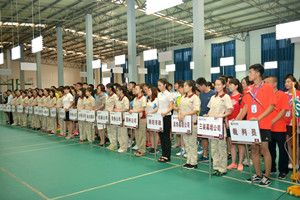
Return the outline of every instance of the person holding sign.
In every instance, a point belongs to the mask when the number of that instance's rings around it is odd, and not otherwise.
[[[146,117],[145,110],[147,105],[147,101],[144,95],[143,96],[143,91],[141,85],[139,84],[135,86],[135,91],[137,95],[134,100],[133,104],[133,108],[129,111],[130,114],[134,113],[138,113],[139,115],[139,122],[138,129],[135,130],[135,134],[136,144],[138,148],[138,151],[137,151],[133,154],[138,157],[144,156],[146,152]]]
[[[291,74],[287,74],[284,78],[285,82],[285,86],[288,91],[286,93],[289,103],[289,108],[285,116],[285,119],[287,131],[286,139],[287,143],[288,153],[290,156],[290,158],[291,158],[293,153],[292,152],[292,118],[293,100],[292,92],[293,86],[292,87],[293,82],[295,84],[295,88],[298,88],[298,83],[295,77]],[[293,168],[293,160],[289,159],[289,163],[288,167],[291,171]],[[300,91],[296,90],[295,92],[295,96],[298,101],[300,97]],[[296,126],[294,127],[297,127],[297,124],[300,124],[299,121],[296,120]],[[297,134],[295,134],[296,138],[295,139],[297,142]],[[298,147],[296,145],[296,153]]]
[[[118,96],[115,94],[115,90],[112,83],[110,83],[106,85],[106,91],[108,94],[106,97],[106,99],[105,110],[110,112],[111,111],[114,109],[118,100]],[[106,148],[111,150],[115,150],[117,149],[116,132],[116,127],[111,125],[107,125],[107,129],[108,137],[110,141],[110,145]]]
[[[264,78],[264,82],[269,84],[273,86],[275,95],[275,108],[271,114],[272,116],[271,138],[271,142],[269,144],[269,150],[271,154],[272,162],[272,164],[271,173],[275,173],[277,172],[276,167],[276,143],[277,143],[279,151],[279,160],[278,165],[279,173],[278,178],[281,179],[285,179],[289,171],[288,166],[288,157],[287,153],[285,149],[286,133],[286,126],[284,117],[286,114],[287,110],[289,110],[289,107],[287,95],[283,92],[278,90],[277,87],[278,81],[277,77],[273,76],[268,76]]]
[[[162,157],[157,160],[160,162],[169,162],[171,159],[171,141],[170,137],[171,123],[171,112],[173,109],[173,94],[171,93],[167,90],[168,82],[166,79],[159,79],[158,82],[158,87],[161,92],[159,93],[157,97],[158,101],[158,109],[157,114],[160,114],[163,118],[163,132],[159,133],[161,143],[162,153]]]
[[[37,99],[38,101],[38,106],[40,109],[43,105],[44,92],[43,89],[39,89],[38,92],[39,98]],[[40,114],[38,118],[39,118],[39,129],[43,129],[42,124],[42,117]]]
[[[51,135],[55,134],[57,130],[56,131],[57,123],[56,119],[57,118],[53,117],[48,116],[47,118],[46,116],[47,124],[47,132]],[[55,90],[53,89],[50,90],[49,100],[47,105],[44,105],[49,109],[57,106],[56,105],[57,100],[55,94]]]
[[[70,139],[74,136],[72,135],[73,131],[73,124],[69,117],[69,110],[73,105],[73,99],[74,99],[71,93],[70,92],[70,88],[69,86],[65,86],[64,89],[64,93],[65,95],[62,101],[63,105],[63,109],[64,108],[66,113],[65,114],[65,121],[64,119],[66,126],[66,130],[67,128],[68,136],[64,139]]]
[[[178,119],[179,121],[183,121],[184,117],[188,115],[192,115],[192,133],[185,134],[182,136],[185,147],[185,149],[187,157],[187,161],[185,165],[183,167],[187,169],[193,169],[197,168],[197,117],[197,113],[199,112],[201,104],[199,97],[195,94],[196,90],[196,85],[194,81],[190,80],[184,83],[184,91],[185,95],[181,97],[178,113]]]
[[[251,148],[251,155],[256,173],[254,176],[246,180],[246,182],[251,183],[251,178],[255,182],[261,183],[258,185],[262,187],[268,187],[271,183],[270,179],[271,163],[271,156],[269,150],[269,142],[271,141],[271,137],[272,115],[269,114],[274,110],[275,100],[274,88],[269,84],[263,83],[262,78],[264,72],[264,68],[261,64],[256,64],[249,67],[249,80],[255,83],[247,88],[249,89],[243,99],[245,104],[241,114],[237,120],[242,120],[247,112],[247,120],[258,121],[259,125],[262,143],[261,146],[257,145],[253,145]],[[260,150],[263,155],[265,163],[265,175],[262,174],[260,164]]]
[[[86,101],[86,89],[82,88],[80,88],[77,93],[79,96],[78,100],[77,101],[77,108],[78,112],[80,110],[84,110],[85,108],[84,104]],[[80,140],[79,138],[78,142],[84,142],[86,139],[86,134],[84,134],[84,122],[80,120],[78,120],[79,130]]]
[[[58,88],[57,90],[59,97],[57,100],[56,104],[57,112],[58,113],[59,113],[59,109],[62,108],[63,108],[64,91],[63,87]],[[59,117],[58,118],[58,122],[60,130],[60,134],[57,135],[60,137],[65,136],[65,124],[64,119],[63,119]]]
[[[105,86],[103,84],[99,84],[97,87],[97,94],[95,104],[96,111],[100,111],[104,110],[106,102],[106,96],[104,94],[105,90]],[[100,138],[100,144],[99,142],[98,146],[103,146],[105,138],[103,137],[104,125],[97,124],[97,128]]]
[[[46,108],[47,105],[50,99],[50,96],[49,95],[50,89],[46,88],[45,90],[44,88],[44,95],[41,99],[42,102],[41,105],[42,108]],[[42,131],[47,131],[47,117],[43,115],[41,117],[41,123]]]
[[[123,113],[128,111],[129,109],[129,101],[128,97],[127,90],[124,86],[118,85],[120,86],[117,86],[116,92],[119,98],[117,102],[116,103],[115,108],[112,110],[115,112],[121,112]],[[120,145],[120,147],[118,150],[119,153],[122,153],[127,152],[128,144],[128,139],[127,128],[122,126],[123,127],[116,127],[118,134],[118,141]],[[124,120],[124,115],[122,117]]]
[[[157,99],[157,97],[158,93],[156,88],[154,87],[147,89],[147,94],[148,100],[147,98],[146,114],[146,118],[148,114],[156,114],[156,113],[158,109],[157,104],[158,104]],[[158,153],[158,149],[155,148],[158,146],[158,137],[156,140],[156,145],[155,142],[155,137],[157,137],[157,133],[156,135],[153,131],[148,131],[149,133],[149,137],[151,145],[151,149],[149,151],[150,154]]]
[[[238,79],[237,79],[232,78],[229,82],[229,89],[231,93],[230,97],[232,102],[233,108],[232,114],[228,116],[225,121],[227,137],[229,145],[227,146],[231,146],[232,163],[228,166],[227,165],[227,169],[236,169],[239,171],[243,171],[243,164],[242,164],[244,156],[246,151],[245,149],[245,145],[239,144],[237,145],[231,144],[231,137],[229,127],[229,121],[235,119],[241,111],[244,105],[242,101],[242,97],[243,89],[241,84]],[[236,159],[237,154],[236,149],[238,146],[239,154],[239,162],[237,166]]]
[[[34,112],[34,114],[32,116],[32,126],[33,130],[38,130],[40,127],[40,122],[38,113]],[[39,98],[40,100],[40,96],[38,96],[38,92],[37,90],[33,90],[33,97],[32,104],[29,106],[33,106],[33,108],[37,106],[38,106],[38,102],[40,101]]]
[[[28,116],[26,112],[25,114],[25,108],[28,103],[29,100],[27,96],[26,97],[26,93],[27,92],[23,91],[20,93],[22,94],[22,98],[20,104],[21,105],[23,106],[23,113],[20,113],[20,124],[22,127],[26,127],[27,125],[27,118]]]
[[[27,95],[28,100],[26,105],[24,106],[27,107],[31,105],[33,101],[32,90],[29,90],[28,93],[28,97]],[[32,118],[33,114],[29,114],[27,119],[26,120],[26,124],[30,126],[31,128],[32,126]]]
[[[19,120],[19,113],[17,111],[17,105],[19,105],[22,97],[21,96],[20,91],[18,90],[16,90],[15,95],[15,97],[12,105],[15,106],[15,112],[13,113],[13,117],[14,123],[11,125],[15,126],[19,125],[20,121]]]
[[[232,114],[233,107],[232,102],[228,94],[227,95],[226,80],[223,78],[218,78],[215,82],[215,88],[217,92],[217,94],[211,97],[211,98],[207,106],[207,107],[211,109],[209,110],[208,114],[204,115],[204,117],[214,117],[215,119],[219,118],[223,118],[224,119]],[[214,170],[212,174],[218,176],[222,176],[226,174],[227,172],[227,156],[226,141],[224,136],[222,139],[215,139],[211,140],[211,153],[213,161],[213,168]]]
[[[84,109],[90,111],[94,111],[95,109],[95,101],[93,93],[93,89],[89,87],[86,90],[86,100],[84,102]],[[84,122],[83,129],[84,132],[83,133],[88,140],[88,141],[93,143],[95,138],[95,134],[94,125],[92,125],[92,131],[91,128],[91,123],[89,122]]]

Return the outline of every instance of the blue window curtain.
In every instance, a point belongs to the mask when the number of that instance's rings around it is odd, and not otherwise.
[[[274,33],[271,33],[267,34],[261,35],[261,63],[263,66],[265,62],[272,61],[277,61],[278,63],[278,68],[276,69],[266,69],[264,75],[264,76],[268,76],[272,75],[277,77],[278,79],[278,87],[281,91],[285,89],[284,82],[284,76],[289,73],[293,74],[294,72],[294,44],[292,44],[290,39],[278,40],[276,40],[276,34]]]
[[[211,75],[211,80],[214,82],[220,75],[224,75],[236,77],[235,67],[236,59],[236,44],[235,40],[234,40],[226,42],[215,44],[211,44],[211,66],[214,67],[220,67],[220,73]],[[234,57],[234,65],[230,66],[226,66],[222,67],[220,65],[220,58],[222,58],[223,57]]]
[[[147,67],[147,74],[145,74],[145,83],[149,83],[152,87],[153,86],[157,85],[157,82],[159,78],[160,72],[160,66],[157,58],[156,60],[144,61],[145,67],[146,69]]]
[[[125,75],[125,73],[128,73],[128,59],[126,59],[126,63],[121,65],[122,69],[123,68],[122,78],[122,82],[123,84],[126,80]]]
[[[184,80],[184,81],[188,80],[192,80],[192,76],[193,74],[191,69],[190,68],[190,63],[192,60],[192,48],[186,48],[188,49],[184,49],[176,50],[174,52],[174,63],[176,67],[175,68],[174,79],[175,83],[177,80]]]

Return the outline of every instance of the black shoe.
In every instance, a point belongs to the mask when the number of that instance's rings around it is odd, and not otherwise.
[[[196,169],[197,167],[197,165],[190,165],[185,168],[187,169]]]
[[[230,160],[232,159],[232,157],[230,153],[227,154],[227,159]]]
[[[186,165],[182,165],[184,166],[182,167],[187,169],[192,165],[188,164],[185,164]]]
[[[264,176],[262,177],[264,178],[262,178],[260,183],[259,186],[260,187],[268,187],[271,183],[270,179]]]
[[[287,174],[286,173],[282,173],[280,172],[278,176],[278,180],[279,179],[283,180],[286,179]]]

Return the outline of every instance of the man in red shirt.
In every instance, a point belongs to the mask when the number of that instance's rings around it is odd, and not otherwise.
[[[254,182],[259,182],[261,187],[266,187],[270,185],[271,157],[268,145],[271,140],[271,136],[272,116],[269,114],[274,110],[275,100],[275,96],[273,87],[269,84],[263,83],[262,78],[264,72],[264,68],[261,64],[256,64],[249,67],[249,80],[254,82],[254,84],[250,86],[244,98],[243,98],[245,105],[240,116],[239,115],[239,120],[242,120],[247,113],[247,120],[258,121],[259,123],[261,138],[262,142],[261,146],[257,145],[253,145],[251,149],[251,154],[256,174],[245,182],[251,183],[251,179],[252,178]],[[263,155],[265,163],[265,175],[262,174],[260,164],[260,159],[259,155],[260,150]]]
[[[275,95],[275,108],[271,114],[272,118],[271,137],[271,141],[269,144],[269,150],[271,154],[272,159],[272,163],[271,174],[276,174],[277,172],[275,159],[276,161],[276,143],[277,143],[279,150],[279,160],[278,165],[279,173],[278,178],[281,179],[285,179],[289,171],[288,169],[288,165],[289,161],[287,153],[285,149],[286,133],[286,126],[284,117],[289,109],[289,105],[287,95],[283,92],[278,90],[277,86],[278,82],[278,81],[277,77],[273,76],[268,76],[264,78],[264,82],[269,84],[273,86]]]

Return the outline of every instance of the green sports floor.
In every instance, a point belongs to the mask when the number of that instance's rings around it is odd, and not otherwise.
[[[271,185],[267,188],[262,188],[243,182],[249,175],[249,168],[245,167],[243,172],[229,171],[227,175],[222,177],[209,177],[209,169],[208,164],[199,164],[197,170],[188,170],[180,168],[180,159],[174,155],[171,163],[159,163],[154,161],[154,155],[149,155],[140,158],[132,156],[128,153],[122,154],[93,145],[79,143],[73,140],[67,140],[54,136],[49,136],[41,132],[18,127],[0,125],[0,200],[70,199],[82,200],[93,199],[109,200],[122,199],[138,200],[169,199],[186,199],[225,200],[230,199],[245,200],[250,199],[263,200],[286,199],[299,199],[285,193],[286,189],[294,184],[286,180],[278,180],[273,176]]]

